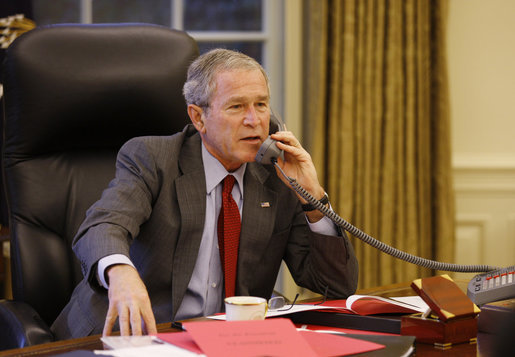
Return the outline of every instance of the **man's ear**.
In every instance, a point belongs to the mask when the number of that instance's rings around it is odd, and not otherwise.
[[[189,104],[187,108],[188,114],[193,124],[199,133],[203,133],[205,132],[205,128],[203,120],[203,112],[204,112],[202,108],[196,105],[192,104]]]

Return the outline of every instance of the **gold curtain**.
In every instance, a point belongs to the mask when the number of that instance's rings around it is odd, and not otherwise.
[[[304,0],[305,41],[304,66],[304,144],[311,153],[335,211],[348,221],[379,240],[402,250],[425,258],[452,262],[454,255],[454,201],[451,171],[450,125],[445,45],[447,2],[422,0]],[[410,280],[435,273],[393,258],[351,237],[360,265],[360,284],[362,288]]]

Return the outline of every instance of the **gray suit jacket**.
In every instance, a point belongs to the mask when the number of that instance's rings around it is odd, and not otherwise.
[[[107,291],[96,282],[96,264],[102,257],[117,253],[129,256],[147,287],[157,323],[171,321],[179,308],[193,272],[202,235],[205,218],[206,192],[205,176],[201,156],[201,140],[195,129],[189,125],[182,132],[172,136],[135,138],[127,142],[120,150],[117,161],[116,176],[97,202],[89,209],[74,241],[74,250],[80,261],[85,278],[76,288],[69,303],[54,323],[52,329],[59,339],[83,336],[102,332],[108,305]],[[357,285],[358,265],[348,238],[318,235],[311,232],[296,196],[276,175],[275,168],[249,162],[244,178],[244,201],[238,263],[236,294],[270,297],[281,262],[285,260],[297,284],[321,293],[329,286],[329,296],[344,297],[354,293]],[[270,207],[262,207],[260,202],[270,202]]]

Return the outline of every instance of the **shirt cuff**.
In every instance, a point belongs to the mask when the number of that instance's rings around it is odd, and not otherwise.
[[[336,225],[329,217],[325,216],[321,219],[318,221],[313,223],[309,222],[306,215],[306,220],[312,232],[320,234],[334,236],[338,236],[339,232]],[[329,203],[329,207],[332,211],[332,208],[330,204]]]
[[[312,232],[325,235],[337,236],[338,234],[338,230],[337,230],[335,225],[332,221],[332,220],[327,217],[324,217],[318,221],[314,223],[312,223],[308,221],[309,226]]]
[[[317,222],[313,223],[310,222],[306,215],[306,222],[308,222],[309,228],[314,233],[322,234],[328,236],[339,236],[340,234],[338,229],[335,223],[330,218],[326,216],[322,217],[322,219]],[[332,210],[333,208],[329,202],[329,209]]]
[[[107,289],[110,288],[108,284],[105,277],[105,270],[109,267],[113,265],[120,264],[126,264],[131,266],[135,268],[134,264],[131,261],[128,257],[122,254],[113,254],[102,258],[98,261],[97,268],[97,279],[100,285]]]

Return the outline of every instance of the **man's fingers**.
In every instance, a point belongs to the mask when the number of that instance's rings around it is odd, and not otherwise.
[[[120,335],[123,336],[130,336],[130,320],[129,311],[126,307],[122,307],[120,312],[119,310],[119,315]]]
[[[143,322],[145,329],[146,334],[155,334],[157,333],[157,329],[154,315],[150,307],[151,306],[147,306],[142,313]]]
[[[112,332],[112,330],[118,316],[116,310],[117,309],[114,309],[110,306],[107,314],[104,326],[103,332],[103,336],[110,336]]]
[[[132,266],[120,264],[109,267],[108,274],[110,279],[109,294],[110,305],[104,330],[110,334],[117,317],[119,321],[120,333],[122,336],[137,335],[142,335],[144,329],[148,329],[149,333],[156,333],[157,331],[148,293],[138,273]]]
[[[288,143],[278,142],[277,144],[278,148],[287,152],[292,153],[299,153],[300,148],[290,143]]]
[[[145,330],[145,334],[157,334],[157,330],[154,317],[152,310],[148,306],[145,310],[145,313],[141,312],[138,305],[134,305],[129,309],[125,306],[119,307],[121,311],[118,311],[114,308],[109,310],[106,319],[103,331],[103,336],[110,336],[117,319],[119,320],[120,334],[122,336],[127,336],[131,335],[138,336],[142,335]]]
[[[139,307],[138,305],[132,305],[130,311],[130,323],[132,330],[132,335],[137,336],[141,336],[142,334],[142,322]]]

